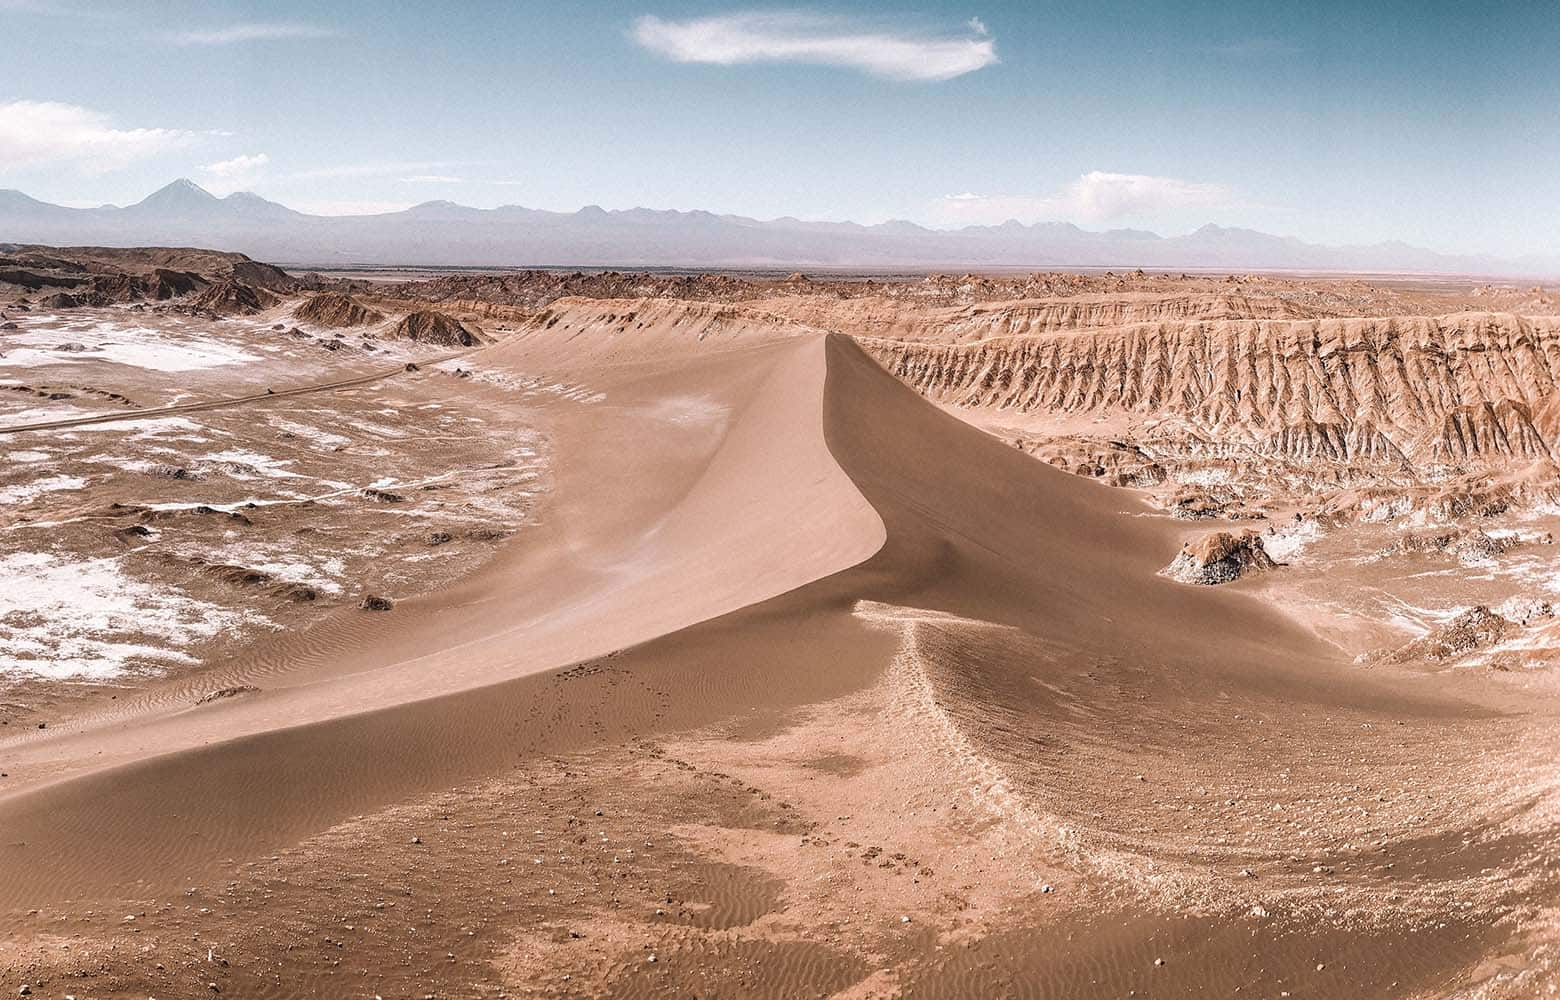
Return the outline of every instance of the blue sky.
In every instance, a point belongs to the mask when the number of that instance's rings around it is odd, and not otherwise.
[[[1399,239],[1451,252],[1553,253],[1560,222],[1560,22],[1548,4],[1337,3],[998,3],[757,6],[703,2],[587,3],[81,3],[74,0],[0,0],[0,36],[8,40],[0,94],[0,186],[71,204],[133,201],[178,175],[220,192],[245,188],[309,211],[368,211],[442,198],[473,205],[652,207],[875,222],[898,217],[938,226],[1061,218],[1091,228],[1144,227],[1172,235],[1213,220],[1334,244]]]

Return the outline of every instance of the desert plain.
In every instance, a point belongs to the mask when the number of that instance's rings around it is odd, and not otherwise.
[[[2,246],[0,260],[0,989],[40,997],[1003,997],[1520,998],[1560,989],[1559,619],[1560,291],[1470,278],[1114,271],[982,275],[698,274],[538,271],[318,275],[214,252]]]

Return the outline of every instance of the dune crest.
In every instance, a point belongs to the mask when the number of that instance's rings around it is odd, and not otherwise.
[[[233,428],[264,418],[266,453],[212,445],[189,467],[125,470],[178,491],[224,476],[277,489],[252,503],[162,503],[68,510],[134,547],[193,536],[199,518],[240,539],[281,505],[396,520],[375,542],[396,545],[410,572],[340,587],[333,606],[200,672],[179,673],[0,741],[0,924],[37,945],[52,924],[110,937],[77,912],[133,914],[115,934],[144,932],[234,995],[305,995],[349,982],[338,957],[378,971],[382,995],[414,994],[449,962],[486,993],[524,982],[557,995],[681,995],[737,983],[762,964],[770,994],[901,991],[932,996],[1169,992],[1296,985],[1338,999],[1444,988],[1513,938],[1504,919],[1548,898],[1552,729],[1521,693],[1474,686],[1542,653],[1553,621],[1544,602],[1503,604],[1431,634],[1437,655],[1357,661],[1330,617],[1270,599],[1263,588],[1306,572],[1305,546],[1327,544],[1332,511],[1267,518],[1224,500],[1220,466],[1188,468],[1159,440],[1114,436],[1118,416],[1161,422],[1167,439],[1239,455],[1293,417],[1289,454],[1379,461],[1384,492],[1415,455],[1403,414],[1516,466],[1547,406],[1473,402],[1482,386],[1511,399],[1541,388],[1542,364],[1497,366],[1480,338],[1506,337],[1495,353],[1520,360],[1534,340],[1497,319],[1402,320],[1429,338],[1399,366],[1316,345],[1319,329],[1369,339],[1397,320],[1171,320],[945,343],[867,335],[874,311],[829,288],[814,301],[560,298],[495,328],[496,343],[412,363],[337,425],[304,422],[294,389],[229,398]],[[172,562],[192,585],[292,604],[288,565],[257,547]],[[514,434],[513,449],[405,482],[379,478],[374,459],[409,438],[433,451],[488,434]],[[1379,551],[1362,575],[1398,560],[1543,558],[1539,536],[1471,534]],[[1092,429],[1101,450],[1071,473],[1036,460],[1021,435],[981,431],[969,415],[1035,432],[1048,420]],[[479,538],[486,557],[425,590],[399,589],[424,566]],[[312,496],[297,482],[320,463],[373,470]],[[1111,482],[1179,487],[1198,494],[1170,509]],[[1472,344],[1442,382],[1431,368],[1437,336]],[[1406,673],[1477,657],[1507,665],[1462,677]],[[201,435],[197,411],[125,431]],[[1161,574],[1179,552],[1214,587],[1188,587]],[[1186,516],[1256,522],[1249,531],[1188,533]],[[1375,430],[1344,420],[1367,395],[1387,408]],[[527,500],[512,521],[480,520],[506,494]],[[277,985],[274,956],[288,956],[313,978]],[[447,415],[457,399],[496,418],[484,424]],[[1410,369],[1423,406],[1390,396]],[[1120,318],[1091,305],[1057,323]],[[332,399],[363,388],[355,379],[317,387]],[[1412,566],[1414,579],[1447,579],[1445,566]],[[253,916],[305,913],[283,927]],[[222,968],[213,941],[235,941]]]

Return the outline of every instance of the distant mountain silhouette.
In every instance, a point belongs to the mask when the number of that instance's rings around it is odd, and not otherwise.
[[[1326,247],[1246,229],[1207,225],[1188,235],[1168,238],[1140,230],[1087,231],[1068,223],[1007,224],[938,231],[900,220],[872,226],[782,218],[768,221],[699,211],[634,209],[611,212],[593,204],[570,214],[508,206],[482,210],[435,200],[402,211],[364,216],[312,216],[244,191],[220,198],[181,178],[131,206],[76,209],[41,202],[15,190],[0,191],[0,241],[109,246],[176,245],[238,251],[260,259],[320,267],[347,264],[657,266],[787,268],[942,268],[1098,266],[1113,267],[1391,271],[1509,275],[1560,274],[1560,261],[1446,255],[1395,242],[1364,246]]]

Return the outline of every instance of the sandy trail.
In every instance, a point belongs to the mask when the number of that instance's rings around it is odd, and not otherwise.
[[[257,649],[222,675],[261,691],[192,709],[190,690],[156,691],[117,716],[12,739],[2,746],[9,779],[0,806],[0,912],[110,894],[166,892],[227,858],[258,858],[361,814],[502,772],[530,759],[721,724],[757,739],[784,729],[800,710],[871,689],[897,661],[916,670],[919,703],[891,738],[958,757],[956,769],[993,804],[993,822],[1024,824],[1040,863],[1105,874],[1147,897],[1173,890],[1181,903],[1213,914],[1230,905],[1232,867],[1285,860],[1271,891],[1302,910],[1313,865],[1348,868],[1343,888],[1373,906],[1398,885],[1367,862],[1365,846],[1312,836],[1347,822],[1319,812],[1307,826],[1227,830],[1231,815],[1192,808],[1212,788],[1235,802],[1228,754],[1296,782],[1289,795],[1326,803],[1377,772],[1415,798],[1384,805],[1383,835],[1420,848],[1426,859],[1412,904],[1432,905],[1438,884],[1467,885],[1480,859],[1517,866],[1548,832],[1542,824],[1491,857],[1470,834],[1522,815],[1546,786],[1530,774],[1492,801],[1476,793],[1497,745],[1520,743],[1523,725],[1432,684],[1409,687],[1350,669],[1333,646],[1248,595],[1177,585],[1155,574],[1178,544],[1178,527],[1145,516],[1137,500],[1048,468],[927,404],[844,338],[806,335],[694,345],[670,335],[600,355],[585,336],[511,342],[481,353],[483,364],[588,371],[610,401],[592,408],[554,400],[540,411],[565,458],[552,510],[472,578],[382,616],[354,611]],[[952,969],[945,996],[986,974]],[[1424,749],[1454,735],[1459,751],[1427,760]]]

